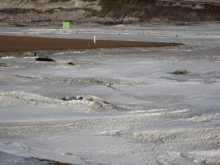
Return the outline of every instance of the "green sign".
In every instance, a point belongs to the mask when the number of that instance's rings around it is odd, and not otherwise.
[[[69,29],[70,27],[70,23],[68,22],[63,22],[63,29]]]

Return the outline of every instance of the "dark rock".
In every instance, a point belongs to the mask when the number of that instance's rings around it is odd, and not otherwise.
[[[56,62],[56,61],[48,57],[41,57],[34,59],[37,61],[43,61],[52,62]]]
[[[184,69],[180,69],[182,70],[177,70],[173,73],[177,75],[184,74],[188,74],[192,72]]]

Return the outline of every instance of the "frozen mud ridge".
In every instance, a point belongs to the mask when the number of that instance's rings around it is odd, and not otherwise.
[[[124,48],[70,51],[66,53],[61,52],[56,55],[48,56],[57,62],[35,61],[36,56],[14,57],[0,57],[0,63],[10,64],[10,67],[0,67],[0,164],[44,164],[44,161],[73,164],[98,165],[102,164],[111,165],[169,165],[173,164],[186,165],[209,165],[220,164],[220,65],[220,26],[216,24],[192,27],[147,27],[125,26],[97,27],[77,26],[73,29],[65,30],[60,30],[56,28],[0,28],[0,35],[19,35],[42,36],[73,38],[92,38],[94,34],[99,39],[126,40],[141,41],[180,42],[186,44],[178,47],[150,48]],[[188,70],[187,74],[174,74],[175,70]],[[76,65],[68,65],[69,60]]]
[[[1,106],[7,107],[20,106],[26,106],[30,105],[43,106],[47,105],[58,106],[75,107],[73,108],[81,109],[87,111],[105,109],[116,109],[116,107],[109,103],[97,97],[89,95],[90,96],[82,96],[84,95],[76,96],[68,96],[64,97],[60,100],[58,99],[54,99],[35,94],[20,92],[12,91],[14,92],[1,92],[0,95],[0,102]]]

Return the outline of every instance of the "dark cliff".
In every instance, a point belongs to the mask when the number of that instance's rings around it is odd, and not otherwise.
[[[14,25],[15,26],[42,25],[57,25],[64,21],[80,23],[86,22],[106,24],[129,23],[133,23],[148,22],[152,23],[159,22],[167,23],[174,22],[197,22],[216,21],[220,21],[220,2],[213,0],[138,0],[119,0],[115,1],[111,0],[15,0],[0,0],[0,26]]]

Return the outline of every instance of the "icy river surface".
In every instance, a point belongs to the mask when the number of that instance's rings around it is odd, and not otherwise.
[[[57,62],[48,62],[36,61],[34,56],[18,57],[1,57],[0,63],[12,64],[12,67],[0,67],[0,164],[44,164],[43,159],[72,164],[113,165],[169,165],[173,164],[186,165],[196,164],[207,165],[220,164],[220,25],[210,25],[171,27],[149,27],[127,26],[98,27],[78,25],[68,31],[55,28],[0,28],[0,35],[18,35],[69,38],[92,38],[95,34],[97,39],[170,42],[180,42],[186,45],[176,47],[154,48],[124,48],[70,51],[70,54],[61,52],[49,57]],[[172,74],[179,69],[187,69],[192,73],[181,75]],[[70,61],[76,65],[68,64]]]

